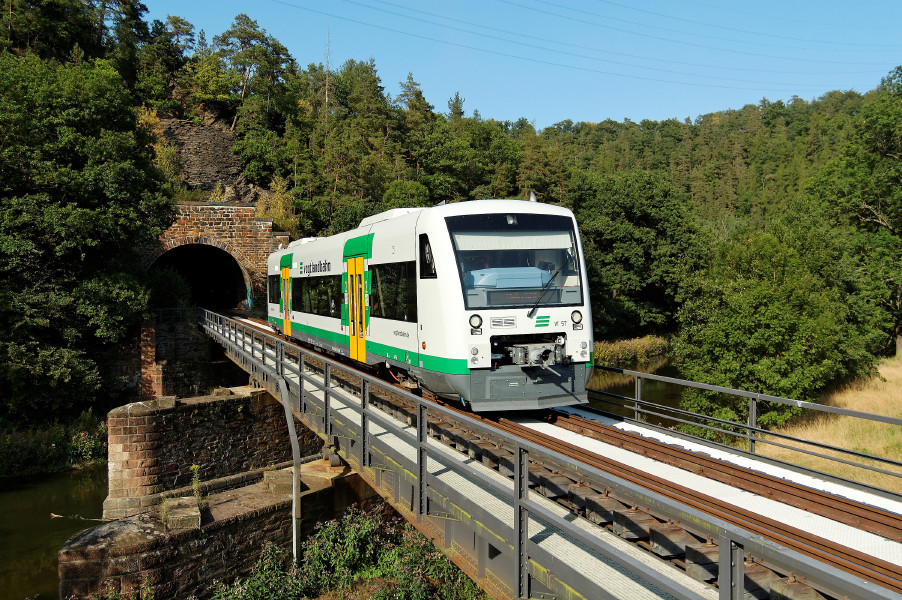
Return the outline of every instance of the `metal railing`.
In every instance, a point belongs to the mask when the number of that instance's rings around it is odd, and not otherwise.
[[[580,565],[563,566],[528,535],[530,517],[561,531],[564,536],[653,586],[677,598],[697,599],[703,596],[658,570],[631,560],[569,519],[547,511],[533,496],[528,485],[530,461],[568,466],[581,480],[628,497],[667,519],[693,524],[697,532],[719,542],[719,597],[723,600],[743,597],[743,557],[746,552],[803,577],[838,596],[881,598],[897,598],[892,592],[694,509],[548,449],[488,427],[479,422],[355,370],[357,404],[344,402],[342,410],[351,409],[357,415],[352,419],[339,415],[333,404],[334,385],[340,380],[345,389],[349,384],[346,377],[335,378],[334,370],[347,371],[348,366],[308,352],[275,336],[209,311],[201,311],[199,318],[203,329],[225,348],[232,359],[281,400],[299,418],[337,446],[344,459],[366,477],[376,472],[375,488],[390,466],[374,463],[374,456],[389,456],[398,469],[394,476],[394,504],[404,506],[406,497],[416,520],[447,517],[432,505],[448,498],[464,514],[481,514],[481,527],[491,526],[512,548],[512,570],[506,582],[515,598],[528,597],[532,565],[555,565],[557,577],[568,576],[567,587],[589,597],[607,596],[580,572]],[[501,443],[513,451],[513,484],[504,484],[462,461],[452,460],[428,443],[428,423],[440,418]],[[501,498],[513,508],[513,521],[506,523],[442,482],[437,471],[426,468],[429,461],[438,461],[442,471],[450,470]],[[374,407],[370,399],[386,392],[414,406],[413,428]],[[372,433],[374,423],[416,448],[414,463]],[[416,480],[410,488],[401,489],[404,477],[413,474]]]
[[[624,417],[650,426],[654,419],[666,421],[671,427],[671,433],[689,427],[703,429],[719,437],[732,440],[732,444],[719,444],[733,451],[740,450],[745,451],[769,462],[775,462],[798,471],[811,471],[841,483],[897,499],[898,493],[819,470],[801,468],[797,465],[770,458],[760,452],[756,446],[765,444],[851,467],[902,479],[902,462],[846,448],[793,436],[760,427],[758,422],[759,408],[764,402],[796,407],[812,413],[830,414],[902,427],[902,419],[753,392],[596,364],[595,369],[628,376],[634,379],[634,396],[630,397],[595,388],[589,388],[598,401],[632,412],[632,417]],[[643,381],[656,381],[681,387],[745,398],[747,402],[748,421],[744,423],[721,419],[644,400],[643,395]],[[690,435],[694,441],[711,444],[710,440]],[[883,467],[895,467],[901,470],[895,471]],[[824,452],[833,452],[839,456],[832,456]],[[745,449],[739,446],[747,443]],[[869,461],[880,466],[861,461]]]

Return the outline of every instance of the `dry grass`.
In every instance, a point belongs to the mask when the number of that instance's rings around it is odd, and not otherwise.
[[[809,419],[802,419],[778,430],[780,433],[902,462],[902,427],[844,416],[821,413]],[[902,358],[885,359],[879,366],[880,378],[854,382],[824,396],[823,403],[827,405],[902,419]],[[759,444],[757,448],[759,453],[805,467],[812,468],[885,489],[902,492],[902,479],[826,460],[766,444]],[[902,474],[902,469],[883,465],[873,461],[861,460],[861,462]],[[841,456],[837,453],[822,452],[832,456]],[[810,450],[815,448],[794,444]]]

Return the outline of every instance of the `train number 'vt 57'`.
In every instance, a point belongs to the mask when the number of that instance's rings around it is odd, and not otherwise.
[[[268,258],[268,319],[272,326],[289,337],[368,365],[383,365],[399,380],[471,406],[474,411],[525,409],[585,403],[585,387],[592,363],[592,327],[584,259],[575,220],[570,210],[560,207],[516,200],[479,200],[426,208],[395,209],[364,219],[356,230],[325,238],[302,238]]]

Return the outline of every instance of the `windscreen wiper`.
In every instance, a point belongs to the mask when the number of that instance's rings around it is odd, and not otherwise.
[[[551,284],[562,270],[567,263],[565,260],[557,269],[543,287],[540,294],[535,303],[527,314],[527,318],[532,318],[546,292]]]

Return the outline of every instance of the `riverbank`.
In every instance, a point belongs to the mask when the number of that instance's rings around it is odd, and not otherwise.
[[[49,426],[19,430],[11,428],[0,432],[0,477],[19,477],[31,475],[59,473],[77,466],[106,462],[107,457],[107,428],[105,420],[99,418],[91,412],[87,410],[71,423],[56,423]]]
[[[600,365],[620,367],[644,362],[651,358],[658,357],[666,357],[670,350],[670,344],[666,338],[650,335],[638,338],[610,341],[596,341],[594,345],[593,362]]]
[[[902,428],[893,425],[836,415],[822,413],[814,417],[803,419],[777,430],[780,433],[817,442],[841,447],[862,453],[902,462]],[[831,406],[892,417],[902,419],[902,358],[890,358],[879,362],[878,369],[881,377],[851,383],[824,395],[822,403]],[[858,468],[854,469],[846,465],[767,444],[761,444],[758,448],[759,453],[804,467],[817,469],[832,474],[853,479],[862,483],[902,493],[902,478],[895,477]],[[893,470],[883,465],[871,461],[872,466]],[[840,457],[838,453],[822,452],[831,456]],[[789,444],[799,448],[799,444]]]

